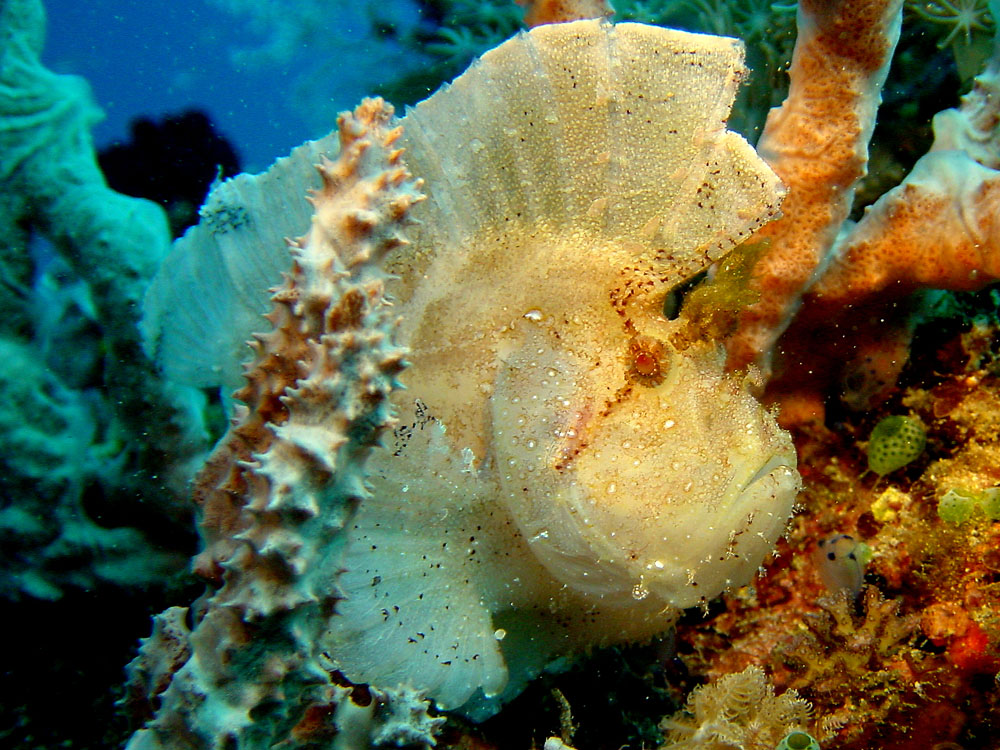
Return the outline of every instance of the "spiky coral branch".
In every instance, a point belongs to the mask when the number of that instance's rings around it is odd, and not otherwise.
[[[343,528],[366,495],[363,464],[391,420],[387,399],[404,364],[404,351],[391,342],[396,318],[384,297],[383,256],[401,244],[410,206],[423,198],[394,145],[402,131],[391,127],[392,108],[379,100],[366,100],[354,113],[340,117],[341,154],[337,160],[319,165],[324,186],[311,198],[316,212],[308,235],[290,246],[294,263],[283,285],[273,292],[272,332],[255,337],[255,360],[246,371],[247,385],[235,395],[246,405],[196,483],[206,547],[196,567],[220,588],[208,592],[197,607],[195,627],[188,633],[174,612],[165,613],[131,669],[134,699],[160,702],[159,712],[132,739],[129,748],[270,747],[286,738],[304,744],[336,734],[334,718],[345,691],[332,683],[317,643],[339,594],[337,583]],[[163,693],[149,695],[144,683]]]
[[[273,295],[274,309],[267,317],[274,330],[254,337],[255,362],[246,370],[247,385],[234,395],[247,409],[213,453],[195,488],[195,501],[203,510],[202,532],[207,546],[196,562],[196,570],[208,580],[221,581],[224,567],[242,546],[239,534],[263,535],[286,514],[315,512],[331,476],[350,464],[340,450],[357,450],[365,418],[373,431],[385,424],[384,399],[402,363],[402,353],[388,344],[388,308],[381,299],[384,276],[379,264],[385,253],[405,242],[400,232],[410,205],[418,199],[415,186],[393,145],[402,131],[394,130],[381,134],[383,142],[373,145],[372,129],[387,127],[387,116],[377,114],[369,103],[352,116],[340,118],[342,152],[337,161],[319,165],[324,187],[311,199],[316,210],[310,235],[290,245],[295,265],[285,282]],[[349,497],[363,498],[362,487],[343,488]],[[245,508],[232,508],[232,497],[246,498]],[[365,404],[373,412],[365,417],[359,411]]]

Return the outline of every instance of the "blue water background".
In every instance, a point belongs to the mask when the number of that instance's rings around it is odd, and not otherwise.
[[[240,50],[268,45],[267,30],[255,28],[249,16],[231,13],[206,0],[133,1],[109,0],[47,0],[48,34],[43,62],[57,72],[79,74],[88,80],[106,117],[93,131],[98,148],[128,138],[130,120],[137,115],[160,115],[195,107],[208,111],[221,133],[232,141],[242,157],[245,171],[259,171],[306,139],[319,137],[333,129],[336,112],[353,107],[379,79],[422,62],[396,44],[370,38],[368,18],[374,13],[403,25],[417,23],[418,13],[413,0],[387,0],[378,4],[365,0],[285,0],[290,26],[307,9],[325,9],[316,23],[301,23],[301,41],[279,55],[258,54],[252,62],[240,58]],[[247,1],[246,7],[266,5],[269,0]]]

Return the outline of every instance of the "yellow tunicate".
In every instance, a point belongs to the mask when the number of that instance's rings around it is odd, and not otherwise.
[[[899,510],[909,505],[911,501],[910,496],[894,487],[890,487],[881,493],[872,505],[870,509],[877,522],[884,523],[891,523],[897,521]]]

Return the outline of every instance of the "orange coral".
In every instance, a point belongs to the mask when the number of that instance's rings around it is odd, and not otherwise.
[[[902,0],[880,0],[873,2],[807,0],[799,4],[799,34],[790,71],[790,91],[784,105],[770,113],[757,149],[788,187],[780,219],[764,227],[759,236],[771,239],[771,246],[754,268],[753,287],[761,292],[761,299],[741,314],[741,330],[727,343],[730,367],[739,367],[755,361],[764,365],[776,339],[798,307],[800,296],[821,268],[850,209],[854,186],[866,170],[867,144],[873,128],[877,100],[899,32]]]
[[[866,409],[890,388],[907,359],[912,329],[910,310],[915,306],[899,299],[921,287],[969,291],[979,289],[1000,277],[1000,173],[977,164],[962,152],[932,151],[920,160],[904,183],[883,196],[848,235],[828,271],[804,297],[802,311],[779,345],[781,350],[796,354],[785,359],[786,368],[771,386],[772,398],[783,403],[810,403],[814,415],[821,415],[825,387],[837,375],[849,387],[850,372],[870,368],[864,375],[871,384],[866,397],[848,405]],[[823,330],[828,343],[823,352],[816,352],[808,345]],[[793,421],[790,414],[784,415],[786,424]]]
[[[614,10],[607,0],[517,0],[518,3],[526,7],[524,21],[527,26],[532,27],[549,23],[558,23],[579,20],[607,17],[613,14]]]
[[[761,232],[772,239],[771,247],[754,269],[753,288],[761,290],[761,300],[742,313],[740,330],[727,343],[731,368],[753,362],[774,368],[768,398],[783,405],[783,424],[822,423],[825,393],[838,378],[851,408],[867,408],[888,395],[907,357],[918,302],[900,300],[916,289],[977,290],[1000,277],[1000,154],[995,127],[1000,117],[1000,46],[960,108],[941,112],[934,118],[935,143],[900,186],[883,195],[854,227],[845,222],[857,180],[865,174],[867,147],[881,83],[899,26],[899,2],[840,3],[800,4],[802,33],[790,72],[792,84],[788,101],[771,115],[758,148],[790,188],[781,219]]]
[[[851,232],[828,272],[809,293],[810,316],[817,318],[851,303],[881,295],[901,296],[919,286],[960,290],[976,290],[1000,276],[1000,173],[976,164],[968,156],[955,152],[933,151],[920,160],[903,184],[890,191],[866,212],[865,216]]]

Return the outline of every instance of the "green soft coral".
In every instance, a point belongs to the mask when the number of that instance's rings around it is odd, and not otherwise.
[[[954,56],[960,78],[965,82],[978,73],[990,52],[994,25],[994,12],[988,0],[906,0],[905,6],[911,21],[923,24],[931,35],[938,37],[937,46],[942,49],[950,48]]]

